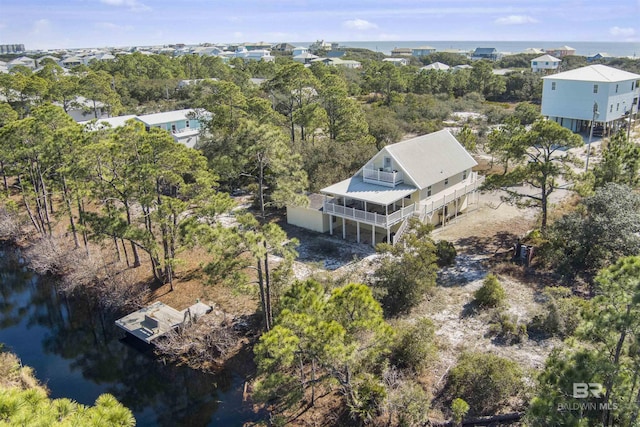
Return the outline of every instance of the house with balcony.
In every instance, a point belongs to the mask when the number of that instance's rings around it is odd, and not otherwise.
[[[531,60],[531,68],[534,73],[540,72],[545,73],[551,73],[557,71],[559,67],[561,60],[550,55],[546,54],[535,58]]]
[[[595,64],[543,77],[543,87],[541,107],[541,114],[546,117],[575,132],[588,132],[592,121],[597,129],[607,135],[617,130],[627,119],[629,113],[637,113],[640,93],[640,75],[600,64]]]
[[[386,146],[374,156],[352,177],[322,189],[320,195],[311,195],[309,207],[287,206],[287,223],[316,231],[342,234],[343,238],[353,238],[360,243],[376,244],[382,241],[396,243],[405,231],[410,217],[416,217],[424,223],[445,224],[446,220],[459,215],[467,210],[482,181],[471,169],[478,164],[447,129]]]
[[[197,112],[192,109],[179,110],[136,116],[135,119],[143,122],[147,130],[153,127],[161,128],[170,132],[176,142],[182,143],[191,148],[194,148],[198,141],[200,136],[201,126],[198,116],[207,113]]]

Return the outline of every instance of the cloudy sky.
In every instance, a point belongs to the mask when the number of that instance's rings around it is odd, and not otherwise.
[[[483,40],[500,41],[640,41],[640,0],[417,0],[222,0],[0,0],[0,43],[23,43],[29,49],[168,44],[172,43],[313,41],[317,39],[332,41],[383,41],[400,40],[445,41]]]

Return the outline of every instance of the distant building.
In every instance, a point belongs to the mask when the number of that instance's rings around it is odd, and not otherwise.
[[[450,70],[450,67],[446,64],[439,62],[435,62],[420,68],[420,70],[424,70],[426,71],[431,70],[446,71]]]
[[[521,53],[526,54],[532,54],[541,55],[545,54],[545,51],[543,49],[537,48],[527,48]]]
[[[429,46],[420,46],[422,47],[414,48],[412,50],[412,55],[416,57],[418,57],[427,56],[436,52],[436,48]]]
[[[607,61],[613,59],[614,59],[614,57],[605,52],[600,52],[593,55],[587,57],[587,62],[591,62],[599,60]]]
[[[640,75],[599,64],[597,64],[543,77],[543,86],[541,114],[575,132],[585,131],[589,128],[595,112],[595,124],[602,127],[605,133],[609,134],[617,129],[632,107],[637,111],[640,91]]]
[[[25,49],[24,44],[1,44],[0,47],[0,54],[5,54],[20,53],[25,52]]]
[[[308,52],[304,52],[295,56],[293,56],[293,61],[304,64],[308,64],[315,60],[319,58],[319,57],[315,55]]]
[[[531,66],[532,72],[545,72],[549,73],[557,70],[561,61],[561,60],[550,55],[546,54],[539,57],[535,58],[531,60]]]
[[[291,53],[295,47],[295,46],[288,43],[280,43],[275,45],[271,48],[273,52],[287,53]]]
[[[406,57],[412,56],[413,50],[410,48],[402,48],[395,47],[391,52],[391,56],[395,57],[402,56],[408,56]]]
[[[409,64],[409,60],[405,58],[386,58],[382,60],[384,61],[382,62],[389,62],[397,66],[405,66]]]
[[[547,49],[546,52],[548,54],[558,58],[563,58],[564,56],[568,56],[575,55],[576,51],[574,48],[565,45],[558,48],[555,48]]]
[[[291,51],[293,57],[301,55],[309,52],[309,48],[303,47],[294,47]]]
[[[31,58],[26,56],[21,56],[23,57],[16,58],[8,62],[7,65],[8,70],[10,70],[15,67],[18,66],[23,66],[33,70],[36,68],[36,62],[35,60]]]
[[[472,60],[480,60],[484,59],[492,61],[497,61],[499,58],[499,52],[494,48],[476,48],[472,55]]]

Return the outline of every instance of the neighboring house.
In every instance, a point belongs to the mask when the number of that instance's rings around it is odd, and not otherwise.
[[[612,59],[614,59],[614,57],[605,52],[599,52],[594,55],[590,56],[587,57],[587,62],[592,62],[597,60],[601,60],[608,61]]]
[[[166,130],[170,132],[176,141],[182,143],[191,148],[195,147],[199,139],[201,126],[200,122],[196,117],[196,112],[191,109],[183,109],[174,111],[150,114],[134,117],[138,120],[144,123],[147,130],[154,127]]]
[[[608,134],[618,129],[633,106],[636,112],[638,107],[640,75],[599,64],[597,64],[543,77],[543,85],[541,114],[575,132],[588,131],[595,114],[595,125],[602,126],[603,131]]]
[[[241,58],[247,60],[261,60],[267,62],[275,61],[275,57],[271,56],[270,51],[265,49],[259,49],[249,50],[244,47],[240,47],[236,50],[235,55],[236,58]]]
[[[384,57],[383,62],[389,62],[397,66],[405,66],[409,64],[409,60],[405,58],[385,58]]]
[[[533,73],[539,72],[543,72],[548,73],[553,72],[557,70],[560,64],[561,60],[550,55],[546,54],[539,57],[535,58],[531,60],[531,68]]]
[[[270,51],[271,47],[270,43],[263,42],[260,42],[256,43],[245,43],[244,46],[248,51],[255,51],[260,50],[264,51],[265,50]]]
[[[558,48],[554,48],[548,49],[547,48],[546,53],[558,58],[563,58],[564,56],[568,56],[575,55],[576,51],[574,48],[565,45]]]
[[[70,68],[84,64],[84,59],[77,56],[71,56],[61,60],[59,63],[62,67],[66,68]]]
[[[14,59],[8,62],[7,65],[8,70],[10,70],[15,67],[18,66],[23,66],[33,70],[36,68],[36,62],[35,60],[31,58],[26,56],[22,56]]]
[[[527,48],[521,53],[526,54],[532,54],[541,55],[545,54],[545,51],[543,49],[537,48]]]
[[[272,47],[272,51],[283,53],[292,53],[292,52],[295,47],[295,46],[288,43],[280,43],[273,46]]]
[[[308,64],[317,59],[319,59],[319,57],[315,55],[308,52],[304,52],[304,53],[294,56],[293,57],[293,61],[304,64]]]
[[[128,120],[134,119],[137,117],[134,115],[126,115],[122,116],[119,116],[107,118],[102,118],[95,120],[87,120],[79,122],[79,124],[85,125],[88,129],[93,131],[98,130],[109,128],[115,128],[120,127],[125,125]]]
[[[305,47],[294,47],[291,52],[293,57],[308,53],[309,51],[309,49]]]
[[[339,58],[332,58],[318,58],[311,61],[313,63],[317,62],[321,62],[326,65],[333,66],[341,66],[346,68],[350,68],[354,69],[361,68],[362,64],[358,61],[352,60],[343,60]]]
[[[95,101],[87,99],[79,95],[74,101],[70,103],[66,111],[68,115],[72,117],[74,121],[81,122],[93,119],[101,119],[109,117],[108,113],[103,103],[99,101]]]
[[[418,57],[427,56],[431,54],[436,52],[436,48],[429,46],[420,46],[422,47],[414,48],[412,50],[412,56]]]
[[[397,57],[400,56],[412,56],[412,49],[410,48],[401,48],[395,47],[391,52],[391,56]]]
[[[341,233],[344,238],[355,235],[356,240],[374,245],[381,241],[396,243],[406,228],[410,217],[416,217],[426,223],[443,224],[447,218],[456,216],[467,209],[482,180],[471,169],[478,164],[447,129],[387,146],[371,158],[353,177],[320,190],[324,196],[315,195],[310,198],[310,206],[306,208],[287,206],[287,223],[320,232]]]
[[[431,70],[446,71],[450,70],[450,67],[446,64],[439,62],[435,62],[420,68],[420,70],[424,70],[426,71]]]
[[[494,48],[476,48],[472,55],[472,60],[480,60],[484,59],[492,61],[496,61],[499,59],[499,55],[498,51]]]

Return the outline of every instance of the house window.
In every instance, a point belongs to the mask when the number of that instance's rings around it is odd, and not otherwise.
[[[172,132],[176,132],[176,125],[174,124],[171,125],[171,130]]]
[[[611,104],[610,107],[610,112],[614,111],[613,110],[613,104]]]
[[[593,93],[598,93],[598,86],[599,85],[595,84],[593,86]]]
[[[616,86],[615,93],[618,93],[619,86],[617,83]]]
[[[186,120],[185,123],[185,127],[188,128],[190,127],[190,123],[189,120]]]
[[[536,66],[537,64],[537,62],[535,61],[533,61],[533,65]]]
[[[445,187],[447,185],[448,185],[449,180],[447,177],[444,182]]]
[[[384,157],[384,168],[387,169],[391,169],[391,158],[389,157]]]
[[[548,67],[549,63],[550,62],[545,62],[545,66],[546,64]]]
[[[555,92],[556,88],[556,82],[552,82],[551,85],[551,90],[554,90]]]
[[[432,194],[432,188],[433,187],[429,186],[427,188],[427,197],[430,197]]]
[[[619,111],[619,103],[617,103],[616,107],[616,111]]]
[[[467,172],[466,169],[463,173],[463,178],[461,179],[465,180],[467,177]]]

